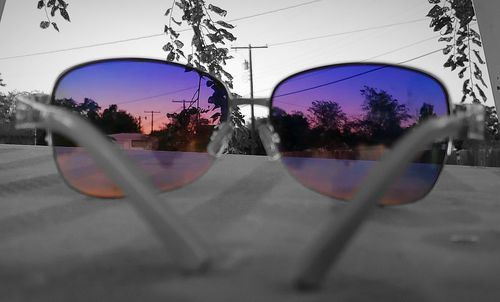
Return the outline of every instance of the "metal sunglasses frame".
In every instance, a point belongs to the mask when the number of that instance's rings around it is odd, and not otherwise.
[[[56,132],[72,139],[87,150],[96,163],[102,166],[112,180],[124,191],[135,210],[149,225],[166,247],[167,252],[181,270],[194,271],[206,270],[210,266],[212,258],[202,238],[171,207],[159,201],[158,190],[139,171],[131,161],[127,160],[124,154],[97,129],[83,118],[66,109],[50,105],[51,95],[40,95],[32,97],[19,95],[16,104],[16,127],[20,129],[33,128],[45,128],[52,132]],[[407,166],[427,145],[439,139],[465,136],[481,140],[484,123],[484,112],[482,106],[468,106],[465,111],[427,121],[403,137],[390,152],[386,152],[382,159],[370,172],[357,194],[340,220],[328,221],[304,253],[294,278],[295,286],[300,289],[309,289],[318,288],[324,278],[345,247],[393,182],[404,170]],[[257,130],[270,159],[275,160],[281,158],[278,148],[279,138],[268,121],[258,121]],[[215,157],[219,157],[224,151],[234,127],[228,123],[223,121],[212,135],[207,152]],[[271,106],[269,99],[240,99],[230,98],[229,107],[250,104]]]

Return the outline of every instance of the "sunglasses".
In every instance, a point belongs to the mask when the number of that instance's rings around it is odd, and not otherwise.
[[[275,158],[280,157],[283,165],[296,180],[312,190],[336,199],[351,200],[367,173],[390,146],[408,131],[428,117],[448,115],[450,110],[446,91],[437,79],[418,70],[382,64],[356,64],[326,66],[309,70],[288,77],[276,86],[269,101],[261,100],[257,104],[267,105],[271,113],[268,121],[258,121],[257,129],[266,149]],[[51,105],[67,108],[83,116],[106,135],[109,140],[120,146],[130,159],[141,168],[158,189],[166,192],[186,185],[204,175],[227,144],[233,130],[234,106],[255,103],[251,100],[233,99],[224,84],[209,74],[183,65],[154,60],[136,59],[116,59],[88,63],[71,68],[60,76],[52,92]],[[96,164],[85,149],[64,136],[53,134],[51,139],[56,163],[60,173],[69,185],[81,193],[100,198],[120,198],[124,193],[106,174],[102,167]],[[432,189],[442,169],[447,141],[435,144],[421,154],[395,183],[380,202],[385,205],[395,205],[409,203],[420,199]],[[217,129],[223,129],[225,136],[212,136]]]
[[[206,172],[217,158],[227,150],[233,132],[237,131],[238,105],[260,105],[269,107],[269,118],[258,120],[255,125],[267,154],[273,159],[279,159],[295,179],[312,190],[339,200],[354,200],[351,210],[345,217],[319,236],[297,279],[300,286],[318,284],[330,265],[363,220],[372,204],[397,205],[413,202],[425,196],[435,184],[442,169],[450,141],[442,137],[451,136],[478,113],[471,113],[447,120],[450,110],[447,92],[442,84],[433,77],[419,70],[386,64],[360,63],[333,65],[307,70],[286,78],[277,85],[269,99],[244,99],[232,97],[223,83],[206,72],[175,63],[145,59],[111,59],[83,64],[70,69],[59,77],[50,98],[44,97],[34,101],[21,97],[17,110],[18,127],[45,127],[55,132],[48,135],[59,171],[71,187],[87,195],[105,198],[116,198],[127,195],[137,211],[144,216],[183,268],[196,269],[205,268],[210,258],[203,243],[173,210],[159,201],[155,192],[172,190],[194,181]]]

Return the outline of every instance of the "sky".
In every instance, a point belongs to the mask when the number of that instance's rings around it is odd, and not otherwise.
[[[373,62],[398,63],[412,59],[444,47],[429,26],[430,19],[425,17],[431,6],[426,0],[351,0],[347,1],[319,0],[284,0],[262,1],[206,0],[229,11],[224,21],[237,20],[232,22],[236,27],[232,32],[238,39],[229,46],[268,45],[265,49],[253,50],[254,89],[256,97],[269,97],[275,85],[288,76],[306,69],[325,65],[368,60]],[[164,59],[165,55],[161,48],[169,39],[161,34],[168,19],[163,13],[172,5],[171,0],[150,0],[142,2],[127,0],[88,0],[84,1],[68,0],[71,24],[57,17],[60,32],[51,29],[41,30],[39,24],[45,17],[44,12],[36,8],[36,1],[7,0],[0,26],[0,72],[7,87],[0,88],[0,92],[32,90],[50,92],[59,74],[74,65],[93,60],[120,57],[140,57]],[[461,100],[462,82],[458,76],[442,66],[446,58],[441,51],[403,64],[427,71],[442,81],[449,91],[452,101],[456,103]],[[233,91],[248,98],[250,90],[249,71],[244,68],[244,63],[248,58],[248,50],[231,51],[234,58],[228,63],[227,69],[235,78]],[[71,48],[77,49],[46,54],[14,58],[10,57]],[[91,47],[84,46],[112,42],[119,40],[130,41]],[[491,90],[486,91],[489,106],[494,104]],[[483,77],[489,85],[488,71],[483,65]],[[190,31],[181,33],[188,42]],[[259,114],[266,114],[266,110],[258,110]],[[173,13],[180,20],[178,10]],[[157,35],[141,39],[134,38]]]

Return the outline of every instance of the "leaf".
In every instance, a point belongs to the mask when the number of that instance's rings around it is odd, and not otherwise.
[[[450,23],[451,23],[451,18],[447,16],[446,16],[438,19],[434,26],[434,31],[439,31],[445,26]]]
[[[57,6],[53,6],[51,9],[51,12],[50,13],[52,17],[54,17],[56,12],[58,9],[58,7]]]
[[[173,50],[174,48],[172,44],[173,43],[168,42],[168,43],[164,45],[162,49],[167,52],[169,52]]]
[[[477,50],[473,50],[474,53],[480,64],[485,64],[485,62],[482,58]]]
[[[217,21],[216,23],[224,27],[229,29],[233,29],[234,27],[234,26],[230,24],[223,21]]]
[[[482,42],[479,40],[475,38],[474,39],[473,37],[472,42],[480,47],[482,47]]]
[[[462,79],[464,77],[464,73],[467,71],[467,67],[463,68],[458,74],[459,78]]]
[[[215,32],[219,31],[218,30],[218,28],[214,26],[212,22],[210,20],[206,19],[205,18],[204,23],[210,30],[211,30]]]
[[[214,114],[209,118],[213,120],[211,121],[214,122],[219,118],[220,118],[221,114],[222,113],[218,112]]]
[[[446,45],[448,46],[443,49],[443,54],[446,55],[450,53],[453,48],[452,45]]]
[[[427,1],[431,4],[435,4],[440,3],[441,0],[429,0]]]
[[[230,41],[235,41],[236,39],[236,37],[232,34],[226,30],[221,28],[220,30],[219,28],[219,30],[226,39]]]
[[[453,31],[453,27],[451,23],[449,23],[448,25],[447,23],[447,28],[445,32],[444,31],[444,35],[447,35],[452,33]]]
[[[173,61],[174,61],[175,57],[175,53],[174,52],[170,52],[167,57],[166,60],[170,62]]]
[[[469,29],[470,35],[471,36],[479,40],[480,40],[480,36],[479,33],[478,33],[473,29],[471,28]]]
[[[474,63],[474,69],[475,67],[474,75],[476,79],[481,81],[482,84],[486,87],[488,87],[483,79],[482,75],[482,71],[481,71],[476,63]]]
[[[59,32],[59,29],[56,23],[54,22],[51,23],[54,29]]]
[[[480,96],[483,100],[483,102],[486,102],[487,100],[487,98],[483,90],[476,84],[475,85],[475,86],[478,91]]]
[[[167,10],[164,15],[167,16],[170,14],[171,10],[171,8],[167,9]]]
[[[176,50],[178,54],[179,54],[184,58],[186,58],[184,52],[180,49],[178,49]]]
[[[442,15],[443,14],[443,10],[440,5],[435,5],[429,12],[427,15],[427,17],[436,18]]]
[[[178,40],[175,40],[174,42],[178,49],[179,48],[183,48],[184,44],[184,43]]]
[[[43,21],[40,23],[40,27],[43,29],[45,29],[49,27],[50,26],[50,22],[48,21]]]
[[[454,65],[453,57],[455,56],[451,55],[450,56],[446,62],[445,62],[443,66],[446,67],[452,67],[453,63]]]
[[[40,0],[38,3],[37,7],[38,9],[42,9],[45,5],[44,0]]]
[[[225,17],[227,15],[227,11],[220,8],[211,4],[209,4],[208,9],[214,12],[223,17]]]
[[[68,5],[64,0],[58,0],[59,5],[61,6],[65,9]]]
[[[449,42],[454,38],[452,37],[440,37],[438,41],[438,42],[447,41],[445,42]]]
[[[468,89],[469,84],[470,80],[471,79],[468,79],[464,81],[463,88],[463,94],[466,95],[470,93],[472,91]]]
[[[49,0],[47,3],[47,7],[51,7],[55,5],[55,1],[57,0]]]
[[[172,16],[171,20],[176,24],[179,26],[183,23],[182,22],[176,21]]]
[[[70,19],[69,15],[65,8],[60,8],[60,14],[63,18],[69,22],[71,22]]]

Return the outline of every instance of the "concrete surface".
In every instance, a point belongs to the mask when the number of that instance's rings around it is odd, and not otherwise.
[[[299,293],[291,289],[290,278],[298,256],[322,221],[343,211],[348,204],[326,198],[304,188],[293,180],[279,164],[262,157],[228,156],[217,163],[204,177],[187,187],[162,195],[164,202],[170,203],[204,235],[216,256],[215,268],[203,275],[178,275],[160,244],[124,200],[99,200],[86,197],[69,189],[58,176],[48,148],[0,145],[0,301],[500,301],[500,168],[446,167],[435,190],[425,199],[412,205],[379,209],[358,235],[328,279],[323,290],[316,293]]]

